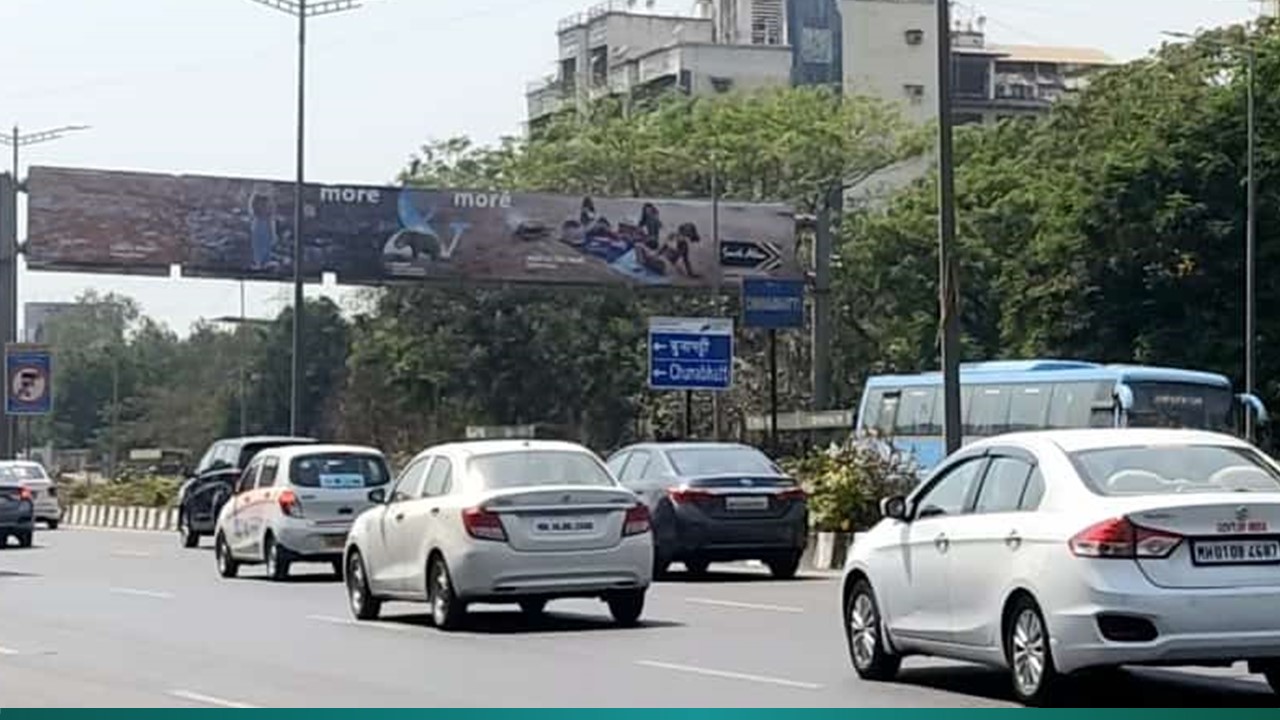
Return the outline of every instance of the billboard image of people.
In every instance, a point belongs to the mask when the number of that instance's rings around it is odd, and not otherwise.
[[[634,286],[704,287],[742,277],[798,278],[803,276],[796,255],[793,212],[783,205],[719,203],[719,243],[712,236],[713,205],[707,200],[586,197],[535,193],[355,186],[308,185],[304,190],[304,274],[310,279],[331,271],[341,283],[370,284],[408,280],[450,280]],[[180,266],[184,274],[205,277],[285,279],[293,277],[294,191],[292,183],[231,178],[31,168],[28,264],[32,269],[119,272]]]

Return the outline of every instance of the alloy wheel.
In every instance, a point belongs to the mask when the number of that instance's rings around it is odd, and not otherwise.
[[[850,609],[848,621],[851,644],[855,664],[858,669],[867,669],[874,660],[879,627],[877,614],[871,598],[867,594],[863,593],[856,596]]]
[[[1024,608],[1016,620],[1011,643],[1011,662],[1013,666],[1014,680],[1018,687],[1019,692],[1026,696],[1032,696],[1037,693],[1042,682],[1046,663],[1046,648],[1044,628],[1038,614],[1032,608]]]

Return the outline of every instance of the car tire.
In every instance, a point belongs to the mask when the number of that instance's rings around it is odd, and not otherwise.
[[[354,617],[358,620],[368,621],[377,619],[380,613],[382,603],[381,599],[373,595],[368,582],[366,570],[361,553],[357,550],[353,550],[347,560],[345,576],[345,582],[347,589],[349,607]]]
[[[683,562],[688,573],[695,576],[706,576],[710,564],[708,560],[698,558],[688,559]]]
[[[610,594],[606,599],[612,617],[618,626],[629,627],[637,625],[644,609],[646,590],[639,590],[623,591]]]
[[[224,578],[235,578],[238,574],[239,564],[231,554],[228,543],[226,541],[225,536],[220,533],[216,536],[214,550],[215,556],[215,560],[219,575]]]
[[[198,547],[200,537],[198,533],[191,529],[184,514],[180,514],[178,522],[178,528],[183,548],[191,549]]]
[[[797,574],[801,559],[801,555],[797,553],[784,556],[771,558],[765,561],[774,579],[785,580],[793,579]]]
[[[278,582],[288,580],[291,562],[289,551],[278,543],[273,536],[267,535],[264,541],[263,556],[268,578]]]
[[[1016,599],[1007,617],[1004,630],[1004,646],[1010,672],[1014,695],[1021,704],[1033,707],[1051,706],[1061,679],[1054,665],[1048,630],[1038,605],[1028,595]]]
[[[666,578],[672,561],[669,554],[661,551],[655,546],[654,553],[652,571],[652,578],[655,580]]]
[[[847,597],[844,610],[845,630],[850,661],[860,678],[871,681],[890,681],[895,678],[901,666],[902,658],[887,647],[882,619],[872,585],[865,579],[858,579]]]
[[[33,534],[31,530],[27,530],[16,535],[18,547],[24,549],[31,548],[33,544]]]
[[[523,614],[528,618],[533,619],[542,617],[545,613],[548,600],[542,599],[521,600],[519,605]]]
[[[48,530],[52,531],[56,531],[60,525],[60,521],[56,519],[48,520],[45,523]]]
[[[0,535],[0,549],[4,549],[8,546],[9,536],[5,535]]]
[[[429,565],[427,578],[429,603],[433,622],[438,629],[446,631],[456,630],[462,626],[466,613],[466,606],[457,596],[447,562],[441,557],[435,557]]]

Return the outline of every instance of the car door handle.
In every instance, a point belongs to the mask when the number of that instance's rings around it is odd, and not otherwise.
[[[398,522],[403,520],[405,516],[404,513],[397,513],[395,516],[395,520]]]
[[[945,534],[940,534],[935,539],[935,545],[939,551],[946,552],[949,547],[949,540]]]
[[[434,516],[438,515],[440,513],[440,509],[438,508],[433,508],[430,510],[430,514]]]
[[[1006,537],[1005,541],[1006,545],[1012,549],[1016,549],[1021,545],[1022,539],[1016,530],[1014,530]]]

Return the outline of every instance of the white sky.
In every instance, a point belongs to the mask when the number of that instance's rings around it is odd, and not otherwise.
[[[27,132],[71,124],[92,124],[91,131],[26,149],[23,163],[292,179],[293,172],[295,33],[293,18],[245,0],[0,0],[0,128],[20,124]],[[556,52],[555,26],[560,17],[585,9],[593,0],[365,0],[365,7],[350,13],[315,19],[309,26],[307,179],[318,182],[386,183],[425,140],[464,133],[482,142],[520,131],[526,83],[552,70]],[[965,0],[957,4],[957,16],[984,15],[991,42],[1097,46],[1121,60],[1137,57],[1161,42],[1161,30],[1189,31],[1256,17],[1257,6],[1248,0]],[[239,313],[239,284],[228,282],[23,272],[20,278],[20,301],[68,301],[87,288],[124,293],[139,300],[145,312],[182,331],[199,318]],[[290,297],[283,285],[250,284],[249,315],[274,315]],[[693,2],[659,0],[658,10],[689,11]]]

